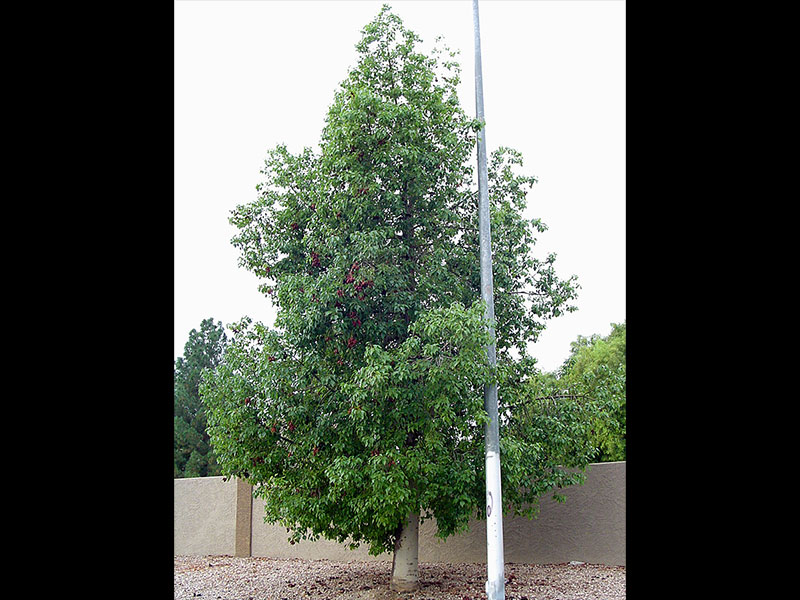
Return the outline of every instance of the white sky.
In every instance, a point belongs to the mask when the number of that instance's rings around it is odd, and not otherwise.
[[[272,325],[275,313],[270,303],[257,289],[258,277],[237,266],[238,252],[229,241],[236,232],[227,219],[236,205],[254,201],[266,150],[284,142],[292,152],[317,145],[334,92],[356,60],[360,30],[378,14],[383,1],[174,0],[174,354],[181,357],[190,331],[208,317],[227,325],[245,316]],[[564,361],[577,335],[608,334],[612,324],[626,319],[626,196],[626,4],[624,0],[481,0],[479,6],[487,150],[505,144],[522,152],[525,162],[523,171],[540,179],[528,195],[528,216],[541,218],[550,228],[538,237],[537,254],[557,253],[556,272],[563,278],[576,273],[581,286],[575,312],[552,320],[531,350],[544,371],[554,370]],[[439,34],[450,47],[461,51],[462,79],[460,99],[467,114],[475,115],[472,0],[387,0],[407,26],[422,37],[425,51]]]

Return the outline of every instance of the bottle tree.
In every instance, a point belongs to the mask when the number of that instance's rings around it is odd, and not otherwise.
[[[441,539],[466,529],[471,516],[484,517],[484,383],[494,380],[498,383],[501,420],[502,489],[505,509],[532,516],[542,493],[579,482],[592,450],[574,433],[585,424],[584,413],[545,415],[532,426],[515,424],[513,407],[525,400],[525,381],[535,373],[535,361],[525,351],[549,319],[571,309],[577,286],[574,276],[562,281],[554,272],[554,254],[538,260],[532,253],[536,233],[546,229],[541,221],[522,218],[527,193],[536,179],[516,173],[523,163],[518,152],[503,147],[492,154],[489,171],[494,267],[497,367],[490,370],[485,349],[488,339],[480,293],[477,192],[471,165],[478,123],[463,112],[456,93],[460,69],[453,52],[437,47],[427,56],[416,49],[420,40],[386,5],[362,31],[358,62],[334,94],[317,151],[307,148],[295,155],[281,145],[268,152],[257,199],[234,210],[230,220],[239,230],[232,243],[240,250],[240,264],[264,279],[259,287],[278,307],[273,329],[246,317],[232,326],[235,335],[221,365],[205,374],[202,392],[208,411],[211,440],[224,474],[248,480],[265,503],[265,521],[286,526],[292,542],[323,537],[351,545],[367,544],[371,554],[394,552],[391,588],[405,590],[418,588],[417,547],[418,524],[433,517]]]

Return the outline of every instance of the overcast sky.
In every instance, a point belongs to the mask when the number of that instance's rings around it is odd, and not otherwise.
[[[378,14],[383,1],[174,0],[174,354],[181,357],[189,332],[209,317],[226,325],[246,316],[272,325],[275,313],[269,301],[257,290],[258,277],[237,266],[238,251],[229,243],[236,229],[227,222],[232,208],[254,200],[267,150],[283,142],[294,153],[307,146],[317,149],[327,110],[337,87],[355,64],[361,29]],[[556,272],[563,278],[576,273],[580,286],[576,312],[552,320],[531,351],[544,371],[554,370],[565,360],[577,335],[608,334],[612,324],[626,320],[626,103],[626,3],[622,0],[480,0],[480,18],[487,147],[510,146],[524,154],[524,172],[539,178],[528,196],[528,216],[541,218],[550,229],[538,236],[537,256],[556,252]],[[475,116],[472,0],[397,0],[385,2],[423,39],[422,50],[429,50],[438,34],[453,49],[461,51],[462,77],[460,100],[467,114]]]

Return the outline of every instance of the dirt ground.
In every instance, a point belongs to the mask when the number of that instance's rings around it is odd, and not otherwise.
[[[392,562],[376,561],[371,562],[260,558],[237,558],[229,556],[174,556],[174,600],[195,599],[216,600],[485,600],[486,568],[484,564],[460,563],[419,563],[421,589],[412,593],[395,593],[388,590]],[[539,565],[510,563],[505,565],[506,600],[625,600],[626,567],[589,564],[559,564]]]

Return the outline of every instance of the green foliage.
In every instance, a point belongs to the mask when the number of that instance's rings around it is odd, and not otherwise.
[[[523,161],[516,151],[503,147],[492,154],[489,175],[494,263],[497,369],[489,369],[485,348],[489,341],[481,301],[476,187],[469,162],[480,124],[464,115],[456,94],[460,68],[452,51],[436,48],[430,57],[415,50],[418,39],[385,5],[358,42],[359,61],[336,91],[317,152],[309,148],[294,156],[282,145],[268,152],[256,201],[236,208],[230,220],[239,230],[232,243],[240,250],[240,264],[262,278],[260,289],[278,307],[274,330],[246,317],[232,326],[235,335],[220,366],[204,375],[201,393],[208,410],[210,438],[224,474],[248,479],[265,502],[265,520],[284,524],[294,540],[323,537],[353,544],[366,543],[374,555],[391,550],[400,524],[412,510],[436,519],[441,538],[464,529],[471,515],[484,515],[483,385],[497,381],[502,420],[503,488],[507,504],[531,515],[540,493],[580,481],[589,455],[582,428],[590,422],[584,411],[567,408],[554,412],[542,406],[539,420],[519,421],[517,413],[538,414],[528,399],[536,362],[524,352],[550,319],[572,309],[577,287],[575,276],[563,281],[554,272],[555,254],[539,260],[531,252],[543,223],[521,217],[534,178],[516,173]]]
[[[222,357],[227,340],[221,322],[215,324],[211,318],[202,321],[200,331],[193,329],[184,348],[184,356],[176,358],[174,369],[174,478],[221,475],[221,471],[209,443],[209,437],[206,431],[206,411],[198,393],[203,369],[216,367]]]
[[[626,323],[618,324],[612,323],[612,331],[606,338],[596,334],[588,338],[581,336],[571,345],[571,354],[560,369],[558,378],[560,386],[595,403],[603,410],[604,416],[595,420],[590,431],[590,442],[598,448],[597,460],[601,462],[626,460]]]

